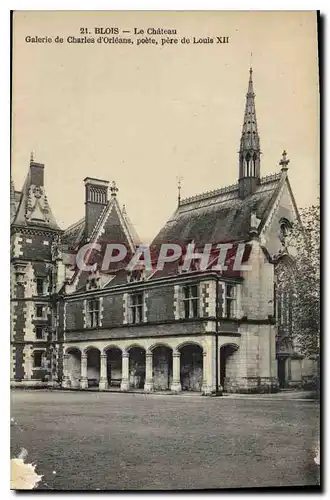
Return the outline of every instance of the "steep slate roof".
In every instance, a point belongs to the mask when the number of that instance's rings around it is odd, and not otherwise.
[[[141,244],[141,240],[136,230],[127,213],[125,205],[123,205],[122,211],[122,215],[128,227],[130,233],[135,244],[136,245],[137,245]]]
[[[163,243],[175,243],[183,245],[194,240],[196,247],[209,243],[215,244],[223,242],[245,241],[249,240],[250,222],[251,213],[255,212],[257,217],[261,220],[260,227],[262,226],[268,214],[270,208],[285,178],[281,172],[260,179],[260,183],[254,194],[243,199],[239,198],[237,184],[182,200],[176,211],[153,241],[153,245],[157,246]]]
[[[85,216],[78,221],[67,228],[64,232],[62,236],[62,244],[67,245],[69,249],[74,249],[81,244],[84,236],[85,222]]]

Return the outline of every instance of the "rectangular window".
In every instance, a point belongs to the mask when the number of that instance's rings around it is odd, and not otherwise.
[[[39,318],[43,318],[43,306],[41,305],[37,305],[36,308],[36,317]]]
[[[34,368],[41,368],[42,366],[43,356],[43,352],[39,351],[35,351],[33,354],[34,364]]]
[[[225,287],[225,317],[227,318],[231,318],[235,317],[236,296],[236,289],[235,285],[230,284],[226,284]]]
[[[139,293],[131,294],[129,298],[130,318],[130,323],[136,324],[139,323],[143,322],[143,309],[144,311],[143,305],[144,301],[143,292]]]
[[[87,327],[91,328],[95,328],[99,326],[100,312],[100,303],[99,299],[93,299],[88,301],[87,302]]]
[[[44,330],[42,326],[37,326],[35,327],[36,335],[36,339],[39,340],[43,340],[43,336]]]
[[[36,278],[36,281],[37,295],[44,295],[45,291],[44,292],[44,287],[45,279],[43,278]]]
[[[199,311],[199,289],[198,285],[189,285],[183,287],[182,292],[182,297],[184,309],[184,318],[194,318],[198,317]]]

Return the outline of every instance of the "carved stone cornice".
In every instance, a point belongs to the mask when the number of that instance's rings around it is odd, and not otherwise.
[[[27,227],[16,225],[12,225],[11,228],[11,233],[20,232],[18,233],[29,235],[30,235],[53,236],[64,232],[63,230],[59,230],[47,228],[43,228]]]

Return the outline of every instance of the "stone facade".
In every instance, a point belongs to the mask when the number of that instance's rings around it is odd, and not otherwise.
[[[282,219],[293,221],[297,213],[283,158],[281,172],[265,178],[260,178],[260,151],[251,71],[250,76],[239,160],[239,183],[178,202],[177,211],[153,241],[153,249],[165,242],[181,243],[182,248],[193,241],[199,250],[207,243],[215,250],[219,243],[230,242],[235,250],[244,242],[243,269],[234,271],[231,250],[222,270],[214,270],[211,266],[201,272],[195,258],[191,270],[185,271],[180,263],[149,273],[139,270],[129,273],[122,263],[107,272],[97,271],[85,272],[75,266],[76,251],[87,243],[92,245],[114,242],[124,244],[129,258],[140,241],[126,212],[119,207],[117,186],[108,182],[90,177],[85,179],[85,216],[64,231],[58,227],[49,206],[44,186],[44,166],[31,159],[29,171],[22,191],[11,190],[12,237],[11,283],[11,381],[14,386],[48,386],[78,389],[96,387],[100,390],[117,390],[172,391],[195,391],[207,395],[225,392],[273,392],[279,389],[279,378],[285,385],[297,383],[314,371],[314,365],[282,342],[291,335],[283,331],[275,289],[277,257],[284,250],[280,232]],[[91,253],[87,263],[98,265],[98,257]],[[288,312],[286,329],[292,319]],[[284,308],[291,309],[288,301]]]

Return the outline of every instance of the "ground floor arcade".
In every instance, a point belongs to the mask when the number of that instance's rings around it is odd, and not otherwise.
[[[63,371],[62,388],[85,389],[93,387],[102,390],[116,389],[121,391],[142,390],[146,392],[159,391],[170,391],[174,392],[189,391],[211,394],[218,392],[266,392],[277,388],[277,381],[272,373],[273,363],[256,368],[252,365],[253,373],[248,362],[246,345],[240,337],[220,336],[217,342],[214,334],[189,337],[171,337],[155,339],[124,339],[114,342],[96,341],[92,344],[87,342],[77,342],[64,345]]]

